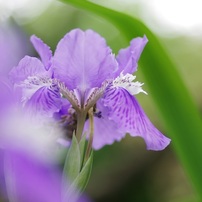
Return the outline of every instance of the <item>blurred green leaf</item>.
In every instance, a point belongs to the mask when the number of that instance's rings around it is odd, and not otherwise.
[[[137,36],[143,36],[145,33],[149,40],[149,42],[143,53],[140,61],[141,69],[143,72],[150,90],[150,91],[158,106],[163,118],[168,134],[172,139],[172,144],[177,152],[177,153],[187,170],[191,179],[195,186],[202,200],[202,151],[201,147],[202,143],[202,126],[201,117],[178,72],[176,67],[154,34],[140,21],[122,13],[97,5],[91,2],[83,0],[62,0],[65,2],[93,13],[111,21],[111,23],[117,27],[121,33],[128,41]]]
[[[81,164],[81,160],[79,146],[78,142],[74,134],[73,136],[71,146],[67,154],[65,162],[64,169],[63,171],[65,176],[66,176],[68,180],[73,181],[74,181],[77,176],[79,175]]]

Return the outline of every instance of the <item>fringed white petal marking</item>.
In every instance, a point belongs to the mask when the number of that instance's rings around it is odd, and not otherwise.
[[[128,73],[124,75],[122,72],[113,82],[113,87],[121,87],[127,90],[131,95],[135,95],[141,92],[147,94],[142,88],[143,83],[141,83],[137,81],[138,82],[132,82],[135,80],[136,76],[133,75]]]

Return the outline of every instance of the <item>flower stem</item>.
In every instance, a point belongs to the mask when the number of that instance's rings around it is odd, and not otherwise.
[[[85,161],[87,161],[90,155],[91,150],[93,141],[94,127],[94,121],[93,116],[94,118],[93,113],[93,107],[89,109],[88,113],[89,115],[90,129],[89,139],[86,151],[85,157]]]

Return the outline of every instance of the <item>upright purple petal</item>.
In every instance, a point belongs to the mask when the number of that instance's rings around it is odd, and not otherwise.
[[[70,90],[78,88],[82,93],[87,89],[95,87],[100,87],[103,81],[112,76],[112,72],[117,68],[117,63],[114,57],[111,52],[111,50],[106,44],[106,40],[96,33],[91,30],[83,31],[79,29],[75,29],[65,35],[63,39],[59,42],[54,55],[53,60],[54,76],[64,82]]]
[[[145,46],[148,41],[148,40],[145,35],[143,38],[139,37],[134,39],[130,42],[130,46],[124,49],[121,49],[118,54],[116,59],[117,59],[119,66],[119,68],[115,75],[115,77],[119,76],[119,75],[122,71],[124,74],[128,73],[133,74],[137,69],[137,63],[142,52]]]
[[[165,148],[170,142],[170,139],[164,136],[160,131],[156,129],[145,114],[141,107],[139,105],[136,99],[126,90],[122,88],[110,88],[105,94],[103,100],[103,105],[108,107],[110,110],[108,116],[109,114],[109,119],[112,120],[117,123],[119,128],[120,132],[126,133],[130,133],[131,136],[139,136],[143,138],[145,140],[147,147],[148,150],[161,150]]]
[[[9,76],[12,82],[14,83],[18,83],[22,81],[23,81],[29,77],[34,76],[40,76],[48,74],[44,67],[44,66],[39,59],[35,58],[36,57],[25,56],[19,63],[19,64],[10,71]]]
[[[35,49],[38,53],[41,58],[42,62],[44,65],[47,71],[49,69],[51,65],[52,51],[51,51],[49,46],[48,46],[39,38],[34,35],[32,35],[30,39]]]

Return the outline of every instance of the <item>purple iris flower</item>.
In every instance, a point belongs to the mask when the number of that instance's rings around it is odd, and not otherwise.
[[[128,133],[132,136],[139,136],[144,139],[149,150],[162,150],[170,143],[170,139],[166,137],[158,130],[154,127],[138,103],[134,95],[141,93],[147,93],[141,88],[142,84],[138,82],[134,82],[135,76],[132,75],[137,69],[137,63],[142,51],[148,40],[144,35],[143,39],[139,37],[132,40],[129,47],[119,51],[119,52],[116,58],[111,50],[107,45],[105,39],[98,34],[91,30],[83,31],[79,29],[75,29],[65,35],[58,44],[53,59],[53,66],[54,76],[64,84],[62,91],[64,95],[70,102],[78,114],[82,111],[88,111],[90,107],[94,107],[94,130],[93,149],[99,149],[107,144],[111,144],[115,141],[119,141]],[[87,120],[85,130],[88,124]]]
[[[27,150],[23,150],[23,148],[15,148],[13,143],[8,146],[2,149],[0,145],[0,147],[0,185],[0,192],[2,196],[6,199],[10,201],[21,202],[91,202],[87,197],[79,195],[76,191],[72,192],[72,195],[63,194],[63,192],[67,191],[69,187],[67,180],[63,178],[62,172],[57,165],[43,160],[38,158],[32,153],[27,152]]]
[[[148,40],[144,35],[143,39],[139,37],[132,40],[129,47],[120,50],[116,58],[106,43],[105,39],[98,34],[91,30],[83,31],[79,29],[75,29],[65,35],[58,44],[53,58],[49,47],[36,37],[32,36],[31,41],[41,57],[41,62],[39,59],[27,56],[20,61],[19,65],[10,72],[10,77],[16,88],[20,88],[22,92],[21,100],[24,106],[32,109],[31,111],[35,113],[39,112],[48,116],[52,116],[59,113],[59,117],[64,114],[68,130],[73,131],[76,123],[79,135],[84,132],[88,132],[89,122],[87,114],[90,109],[93,108],[94,118],[94,126],[93,149],[99,149],[105,145],[111,144],[115,141],[119,141],[128,133],[132,136],[139,136],[144,139],[149,150],[162,150],[170,143],[170,139],[166,137],[157,129],[153,125],[145,114],[134,96],[139,93],[146,93],[142,88],[142,83],[134,81],[136,77],[132,74],[137,70],[137,63],[142,52]],[[77,126],[81,123],[81,127]]]
[[[4,149],[0,150],[1,154],[0,167],[0,173],[2,181],[2,188],[6,189],[6,193],[4,193],[5,197],[9,199],[9,201],[24,202],[33,202],[37,201],[50,202],[61,202],[61,175],[58,169],[54,166],[43,162],[33,157],[33,156],[22,151],[10,149]],[[3,185],[3,180],[5,182]]]

